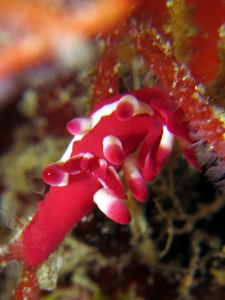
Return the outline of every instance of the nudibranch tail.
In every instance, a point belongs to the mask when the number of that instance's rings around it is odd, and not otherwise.
[[[69,182],[67,186],[56,187],[56,186],[51,187],[50,191],[46,196],[44,201],[39,202],[37,212],[23,233],[23,240],[25,259],[28,264],[32,266],[35,266],[48,258],[49,254],[55,251],[57,247],[63,240],[68,231],[94,208],[95,204],[93,201],[93,195],[102,187],[99,181],[85,173],[80,172],[78,174],[70,176]]]

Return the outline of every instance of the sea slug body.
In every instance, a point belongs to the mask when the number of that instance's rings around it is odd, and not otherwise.
[[[67,124],[67,128],[74,136],[69,146],[61,160],[45,168],[43,172],[43,180],[52,186],[44,201],[38,204],[38,209],[32,220],[23,231],[23,242],[25,260],[31,266],[35,266],[45,260],[57,247],[71,227],[82,219],[96,204],[108,217],[121,224],[126,224],[130,222],[131,218],[130,212],[124,202],[127,197],[118,173],[122,169],[129,189],[135,198],[142,202],[148,200],[148,189],[145,181],[153,180],[160,171],[172,150],[175,136],[179,137],[185,156],[195,167],[199,169],[195,156],[194,148],[190,147],[193,142],[189,134],[189,125],[184,119],[182,111],[167,94],[165,91],[156,86],[152,88],[145,88],[121,95],[116,96],[96,104],[88,118],[80,118],[74,119]]]

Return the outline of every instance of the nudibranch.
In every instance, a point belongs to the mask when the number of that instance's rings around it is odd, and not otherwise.
[[[35,266],[47,259],[50,254],[56,250],[58,244],[62,242],[69,229],[84,217],[96,205],[111,219],[121,224],[126,224],[130,222],[132,216],[123,201],[127,196],[118,172],[123,171],[126,183],[132,194],[137,200],[142,202],[148,200],[148,189],[145,181],[152,181],[160,171],[172,150],[175,135],[178,138],[184,154],[189,162],[199,169],[195,156],[194,143],[189,134],[190,130],[188,123],[185,119],[182,110],[164,90],[156,86],[152,88],[145,88],[114,97],[98,103],[87,118],[75,118],[67,124],[67,128],[74,136],[65,153],[59,161],[45,168],[43,172],[43,180],[52,186],[44,201],[40,202],[36,213],[31,221],[24,230],[22,243],[25,261],[31,266]]]

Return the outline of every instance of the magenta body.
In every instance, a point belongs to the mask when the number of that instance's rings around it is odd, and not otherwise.
[[[125,178],[132,193],[140,201],[146,201],[147,190],[144,180],[153,180],[160,171],[164,163],[172,150],[173,142],[172,136],[175,135],[182,139],[183,151],[189,161],[198,168],[195,158],[194,150],[190,150],[189,146],[192,142],[189,133],[189,124],[184,120],[182,111],[174,103],[166,93],[158,87],[150,89],[143,89],[122,95],[117,96],[97,104],[90,116],[90,119],[97,112],[102,113],[97,123],[81,138],[72,142],[71,152],[67,160],[57,162],[54,166],[62,175],[67,174],[68,182],[63,186],[52,186],[44,201],[40,202],[36,213],[34,217],[24,230],[23,235],[24,254],[26,262],[31,266],[35,266],[47,259],[50,253],[54,252],[72,226],[78,222],[93,209],[96,203],[109,217],[122,224],[129,222],[129,215],[124,205],[118,200],[127,197],[117,173],[123,167]],[[126,95],[135,97],[141,105],[141,109],[132,101],[119,100]],[[113,108],[109,105],[121,101]],[[82,125],[75,120],[76,128]],[[113,142],[109,142],[106,138],[113,137]],[[166,135],[167,133],[169,142],[165,145]],[[98,199],[102,195],[106,195],[106,199]],[[104,107],[108,114],[101,110]],[[84,156],[88,153],[91,158]],[[147,103],[147,112],[144,111]],[[106,189],[99,192],[102,188]]]

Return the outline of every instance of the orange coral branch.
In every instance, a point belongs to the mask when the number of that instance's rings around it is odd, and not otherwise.
[[[198,136],[202,141],[206,141],[209,145],[221,158],[225,159],[224,146],[225,142],[224,137],[225,131],[224,124],[215,108],[209,106],[208,102],[204,96],[204,88],[198,85],[197,83],[190,74],[190,70],[184,65],[180,64],[173,54],[172,49],[169,43],[164,43],[160,35],[158,35],[154,29],[145,29],[134,26],[131,32],[131,39],[135,45],[137,50],[153,70],[156,75],[160,80],[161,84],[165,87],[170,94],[181,107],[184,112],[187,119],[196,131]]]
[[[17,27],[16,40],[13,39],[9,45],[3,47],[0,52],[0,78],[12,75],[14,73],[36,64],[45,58],[53,56],[58,51],[60,51],[61,47],[69,42],[73,43],[91,36],[100,32],[105,32],[118,25],[126,16],[128,9],[135,0],[125,0],[121,1],[117,0],[97,1],[89,5],[84,5],[76,11],[56,10],[51,10],[50,8],[35,2],[11,1],[7,2],[0,0],[0,19],[3,24],[9,20],[13,20]]]
[[[17,287],[14,295],[13,300],[20,300],[29,299],[38,300],[39,298],[39,292],[38,283],[36,277],[36,270],[33,268],[32,268],[25,266],[23,272],[23,273]]]
[[[95,103],[108,98],[113,95],[117,95],[119,92],[119,85],[118,87],[119,76],[118,55],[117,42],[108,39],[105,43],[105,47],[98,64],[96,68],[96,75],[93,95],[93,99],[94,103]]]

